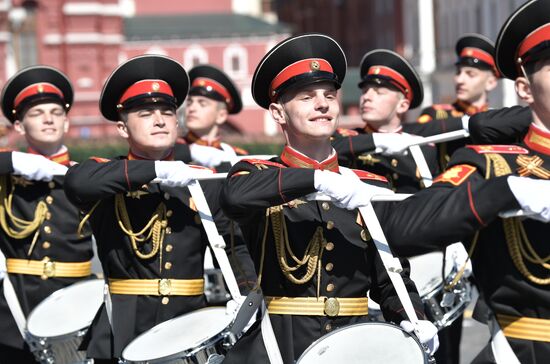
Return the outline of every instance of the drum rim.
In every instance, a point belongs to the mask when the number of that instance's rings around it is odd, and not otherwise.
[[[98,278],[94,278],[92,279],[88,279],[81,281],[76,282],[65,287],[59,289],[50,294],[49,296],[44,299],[32,310],[27,318],[25,325],[25,335],[31,339],[43,339],[49,342],[65,341],[66,339],[74,336],[74,334],[80,331],[88,329],[93,321],[93,317],[89,325],[83,327],[65,334],[52,336],[42,336],[36,335],[29,331],[28,324],[36,311],[35,310],[43,303],[47,300],[53,299],[61,294],[65,291],[77,285],[90,284],[90,283],[100,281],[105,285],[105,280]],[[101,304],[98,308],[98,311],[101,307]]]
[[[296,362],[296,364],[300,364],[300,362],[307,353],[317,344],[323,340],[341,331],[343,331],[352,327],[367,326],[372,326],[377,325],[388,326],[396,328],[409,335],[416,343],[421,350],[423,354],[424,360],[424,364],[428,364],[428,355],[425,351],[422,345],[416,336],[412,335],[399,326],[391,323],[385,322],[364,322],[360,323],[357,323],[339,328],[324,335],[309,345],[300,356]]]
[[[187,316],[200,311],[210,311],[214,309],[226,309],[222,306],[210,306],[208,307],[204,307],[175,317],[166,321],[160,323],[152,327],[139,335],[132,340],[125,347],[122,351],[121,355],[122,359],[129,363],[135,364],[146,363],[162,363],[172,359],[178,358],[183,353],[190,355],[199,351],[199,347],[204,347],[208,344],[214,342],[214,338],[218,338],[225,331],[230,328],[233,323],[234,319],[221,331],[214,335],[209,339],[202,342],[200,346],[192,349],[180,351],[176,353],[170,354],[166,356],[150,359],[131,360],[126,358],[124,354],[128,348],[133,342],[147,333],[154,328],[161,326],[167,325],[171,321],[182,317]]]

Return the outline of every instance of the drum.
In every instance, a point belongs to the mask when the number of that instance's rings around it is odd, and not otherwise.
[[[391,324],[379,322],[369,322],[347,326],[333,331],[311,344],[298,359],[297,364],[332,364],[336,363],[357,364],[371,363],[376,364],[382,363],[387,364],[427,364],[429,358],[416,338],[406,332],[399,327]]]
[[[85,359],[85,352],[79,352],[78,348],[87,330],[100,307],[103,302],[104,281],[100,279],[94,279],[76,283],[53,293],[32,310],[27,320],[26,339],[37,360],[41,363],[48,364],[65,364],[88,363],[93,362]]]
[[[216,364],[222,362],[230,340],[228,329],[233,319],[232,315],[227,315],[224,307],[208,307],[180,316],[157,325],[134,339],[123,351],[122,356],[125,363],[140,364],[168,363],[189,364]]]
[[[455,255],[449,253],[454,250],[464,250],[463,244],[458,243],[459,245],[454,244],[447,252],[445,263],[443,257],[443,253],[439,252],[434,252],[409,258],[411,269],[410,277],[415,283],[419,293],[424,303],[426,313],[430,321],[439,329],[449,326],[455,320],[462,315],[472,298],[472,289],[471,284],[467,277],[463,276],[453,288],[444,288],[452,282],[464,263],[465,259],[457,259]],[[458,254],[463,257],[468,255]]]

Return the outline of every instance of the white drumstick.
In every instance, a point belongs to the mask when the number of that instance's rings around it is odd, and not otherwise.
[[[226,179],[228,174],[229,173],[213,173],[209,175],[206,174],[202,176],[194,178],[195,180],[200,181],[207,180]],[[156,178],[149,182],[151,183],[160,183],[162,179]]]
[[[469,137],[469,132],[463,129],[459,130],[438,134],[426,137],[424,137],[416,142],[411,143],[409,146],[416,145],[420,146],[430,144],[435,144],[460,139]]]

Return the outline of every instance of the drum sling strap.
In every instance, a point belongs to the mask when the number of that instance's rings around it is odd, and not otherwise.
[[[24,340],[25,338],[26,319],[9,276],[9,273],[6,272],[6,274],[3,280],[3,292],[8,306],[11,312],[15,322],[21,335]]]

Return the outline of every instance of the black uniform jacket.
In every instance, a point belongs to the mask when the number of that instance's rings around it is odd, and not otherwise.
[[[404,155],[387,156],[373,153],[372,137],[362,129],[348,130],[350,129],[338,129],[333,137],[332,143],[338,155],[340,165],[369,171],[379,175],[385,176],[393,190],[399,193],[413,193],[425,187],[421,178],[416,163],[410,154]],[[433,144],[420,147],[432,175],[435,176],[440,172],[437,156],[437,149]]]
[[[154,162],[149,160],[131,160],[121,157],[113,160],[93,158],[71,168],[66,177],[66,193],[71,200],[86,212],[92,212],[90,222],[97,241],[98,252],[106,278],[123,279],[203,279],[203,263],[205,249],[208,243],[207,236],[187,188],[176,188],[150,183],[156,176]],[[89,332],[88,357],[100,358],[120,357],[122,350],[134,338],[157,324],[188,312],[204,307],[206,303],[204,295],[188,296],[153,296],[112,294],[114,339],[111,343],[109,328],[105,310],[100,310]],[[157,254],[145,260],[137,256],[129,238],[121,229],[115,211],[115,197],[122,193],[133,230],[138,231],[145,227],[160,204],[165,204],[168,223],[164,239]],[[231,222],[224,218],[217,203],[221,185],[218,181],[200,182],[220,233],[228,243],[231,238]],[[137,246],[142,253],[151,252],[152,244],[149,240]],[[248,256],[244,244],[236,244],[235,256]],[[239,282],[246,284],[246,278],[237,277]]]
[[[405,318],[405,314],[368,232],[362,225],[357,212],[339,208],[330,202],[307,201],[305,196],[316,191],[314,187],[314,169],[290,167],[278,158],[269,161],[257,160],[242,160],[232,168],[221,196],[221,204],[227,216],[239,223],[261,279],[261,287],[265,296],[316,297],[319,286],[319,296],[334,297],[364,297],[369,289],[371,298],[380,303],[384,315],[387,320],[398,323]],[[285,363],[293,363],[312,342],[336,328],[364,320],[364,317],[352,317],[304,316],[271,314],[270,317],[282,356]],[[301,259],[308,244],[317,230],[321,231],[327,242],[332,246],[324,250],[321,257],[320,279],[316,273],[306,284],[294,284],[284,276],[278,262],[272,223],[268,223],[267,210],[276,206],[282,207],[284,221],[287,228],[289,244],[295,256]],[[260,324],[256,323],[228,354],[224,363],[264,363],[268,362],[261,336]],[[408,277],[408,262],[403,261],[404,271],[403,276],[417,311],[423,317],[423,309],[414,284]],[[357,171],[358,176],[367,183],[383,186],[388,186],[384,178],[364,171]],[[388,211],[377,208],[378,215],[383,222]],[[305,274],[305,268],[301,267],[294,274],[299,278]],[[265,245],[264,263],[261,271],[262,249]],[[288,262],[294,264],[291,257],[287,255]],[[339,168],[334,157],[333,167]]]
[[[39,228],[39,235],[31,251],[31,244],[35,233],[24,239],[18,239],[8,236],[3,228],[0,228],[0,249],[7,258],[42,260],[47,257],[52,261],[63,262],[87,262],[93,258],[92,241],[89,232],[83,236],[78,236],[77,231],[80,220],[79,210],[67,199],[63,190],[64,176],[57,176],[51,182],[37,181],[30,181],[13,175],[12,152],[5,151],[0,153],[0,178],[5,179],[6,185],[1,186],[8,193],[12,193],[11,211],[17,217],[29,221],[33,220],[37,204],[41,201],[46,202],[48,208],[44,222]],[[57,290],[65,287],[84,278],[61,278],[53,277],[42,280],[41,276],[24,274],[10,274],[10,278],[14,287],[24,313],[27,317],[32,310],[44,299]],[[2,285],[0,285],[0,343],[6,345],[19,348],[23,348],[24,342],[20,334],[4,297]],[[61,157],[65,164],[69,164],[68,153],[64,153]],[[0,202],[5,210],[6,204],[6,199]],[[7,217],[8,224],[12,227],[11,218]]]
[[[545,175],[550,167],[550,134],[538,132],[532,127],[521,145],[471,146],[456,151],[446,172],[439,176],[432,186],[397,204],[385,226],[387,235],[394,253],[405,257],[441,249],[447,245],[461,240],[469,251],[473,249],[472,261],[476,279],[486,301],[495,314],[536,318],[550,319],[550,286],[533,282],[519,271],[521,263],[513,261],[518,258],[514,241],[505,235],[505,230],[511,225],[497,215],[502,212],[518,209],[519,205],[509,187],[506,176],[495,176],[493,155],[501,156],[511,168],[512,174],[538,178]],[[531,341],[520,339],[508,339],[521,363],[544,363],[550,356],[550,344],[539,341]],[[521,223],[525,231],[526,237],[537,254],[544,258],[550,255],[550,247],[547,243],[550,225],[526,218]],[[537,277],[548,280],[550,276],[547,269],[521,258],[527,269]],[[525,167],[530,161],[537,165],[536,172],[531,173]],[[476,244],[473,248],[475,231],[480,231]]]

